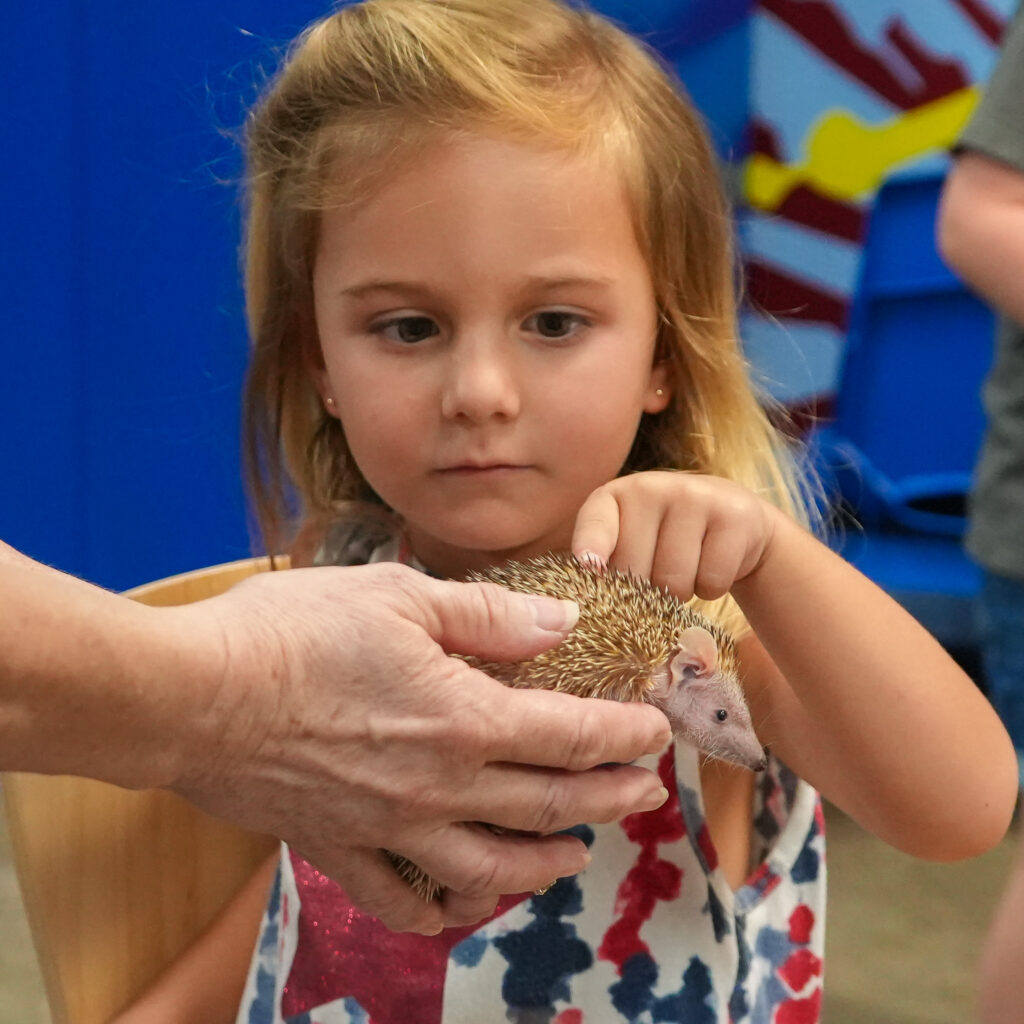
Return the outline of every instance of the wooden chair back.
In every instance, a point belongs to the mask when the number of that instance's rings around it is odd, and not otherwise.
[[[97,781],[71,777],[7,773],[2,782],[16,870],[54,1024],[103,1024],[135,998],[195,939],[273,847],[275,840],[246,832],[209,817],[170,793],[156,790],[130,791]],[[154,606],[185,604],[218,594],[246,577],[269,568],[269,559],[250,559],[195,571],[147,584],[126,593],[130,598]]]

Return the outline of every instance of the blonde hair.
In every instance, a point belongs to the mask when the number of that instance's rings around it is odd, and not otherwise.
[[[317,343],[312,310],[311,281],[320,211],[333,204],[354,203],[372,192],[374,179],[424,146],[458,133],[478,132],[537,142],[607,160],[626,183],[637,237],[651,272],[661,323],[657,357],[671,362],[673,403],[661,414],[644,416],[624,472],[665,468],[722,475],[752,489],[792,513],[799,514],[798,481],[792,458],[755,395],[737,339],[735,274],[731,219],[705,132],[691,104],[652,51],[598,15],[554,0],[366,0],[320,19],[302,34],[247,124],[247,179],[246,292],[253,349],[245,398],[248,475],[265,544],[279,550],[290,518],[289,484],[304,516],[327,516],[341,502],[374,497],[348,452],[341,426],[324,412],[307,369]]]

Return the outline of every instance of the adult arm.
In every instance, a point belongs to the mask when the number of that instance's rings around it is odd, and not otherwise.
[[[1024,325],[1024,290],[1021,285],[1024,263],[1024,56],[1024,8],[1020,9],[1003,36],[1001,55],[970,120],[960,137],[957,156],[944,188],[939,216],[938,239],[943,256],[973,287],[1002,312]]]
[[[991,156],[968,149],[957,158],[944,186],[939,218],[938,240],[943,257],[978,293],[1018,323],[1024,324],[1024,172]]]
[[[465,823],[480,821],[545,833],[583,821],[607,821],[660,803],[666,795],[655,775],[624,763],[668,743],[668,723],[651,707],[580,700],[559,694],[509,690],[444,652],[455,651],[490,658],[529,657],[561,640],[570,622],[561,603],[510,594],[495,587],[435,581],[398,565],[262,573],[216,598],[177,608],[149,608],[38,565],[0,544],[0,769],[83,775],[134,788],[167,787],[216,815],[251,829],[278,835],[345,887],[355,902],[393,928],[430,931],[485,916],[499,893],[530,890],[581,868],[588,859],[582,844],[569,836],[499,836]],[[424,905],[394,873],[381,848],[404,854],[453,891],[445,905]]]

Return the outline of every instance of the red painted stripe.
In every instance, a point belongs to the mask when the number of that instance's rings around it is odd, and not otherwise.
[[[1007,23],[981,0],[952,0],[992,43],[997,45],[1001,42]]]
[[[809,282],[798,279],[778,269],[756,261],[746,263],[746,291],[749,298],[761,310],[780,318],[831,324],[841,330],[845,330],[848,312],[848,303],[844,297]]]
[[[908,82],[910,75],[898,73],[885,50],[875,50],[857,38],[852,28],[835,5],[827,0],[761,0],[761,8],[784,23],[832,62],[900,109],[911,109],[968,84],[968,76],[959,63],[930,56],[923,45],[895,18],[886,33],[889,39],[921,75],[920,82]]]
[[[859,244],[864,240],[867,219],[862,209],[821,194],[810,187],[801,185],[793,189],[773,212],[784,219],[826,234]]]

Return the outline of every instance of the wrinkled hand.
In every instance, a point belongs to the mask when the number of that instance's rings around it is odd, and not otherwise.
[[[665,587],[685,601],[695,595],[709,601],[723,596],[761,564],[770,548],[780,512],[751,491],[723,478],[688,473],[653,471],[620,477],[592,492],[577,516],[571,550],[578,556],[630,571]]]
[[[660,805],[666,795],[653,773],[624,763],[668,744],[668,724],[650,707],[506,688],[445,651],[505,661],[532,656],[562,640],[575,618],[571,604],[511,594],[493,585],[438,582],[397,564],[294,570],[255,576],[218,598],[171,610],[197,643],[215,630],[227,655],[219,689],[204,718],[211,741],[194,748],[175,790],[211,813],[281,837],[346,888],[353,901],[394,929],[437,932],[443,925],[469,923],[489,914],[500,894],[533,890],[583,868],[589,857],[574,837],[496,835],[470,822],[486,822],[510,829],[547,833],[585,821],[605,822]],[[450,890],[443,904],[424,904],[394,872],[382,849],[404,854]]]

